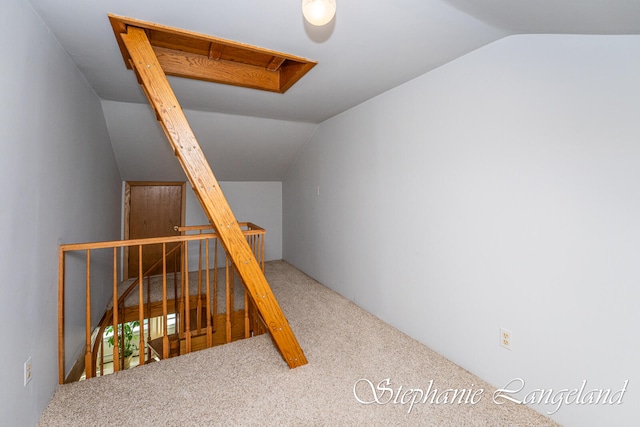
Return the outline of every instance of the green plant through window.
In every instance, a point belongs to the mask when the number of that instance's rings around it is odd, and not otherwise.
[[[118,324],[118,334],[120,347],[124,352],[124,356],[127,357],[131,356],[138,348],[135,343],[134,336],[134,329],[139,328],[139,321],[133,321],[124,323],[124,333],[122,324]],[[105,329],[105,335],[109,334],[108,343],[112,348],[114,345],[113,326],[107,326]]]

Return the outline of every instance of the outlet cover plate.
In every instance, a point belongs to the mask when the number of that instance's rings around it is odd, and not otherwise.
[[[512,350],[512,332],[508,329],[504,328],[500,328],[500,346],[506,349],[511,350]]]

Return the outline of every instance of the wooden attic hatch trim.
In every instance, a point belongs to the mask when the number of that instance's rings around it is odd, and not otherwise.
[[[262,271],[220,187],[173,91],[157,54],[147,35],[149,30],[135,25],[125,24],[123,32],[114,27],[118,41],[125,50],[124,58],[135,73],[150,104],[155,111],[158,120],[204,211],[244,284],[249,295],[261,315],[276,346],[289,367],[293,368],[307,364],[307,360]],[[270,63],[272,68],[277,68],[277,64]]]
[[[202,34],[110,14],[109,18],[126,65],[131,70],[130,55],[122,39],[122,34],[126,34],[129,26],[143,29],[165,73],[169,75],[280,93],[284,93],[307,73],[317,62],[300,57]]]

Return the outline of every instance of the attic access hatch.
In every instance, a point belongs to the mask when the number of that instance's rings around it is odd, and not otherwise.
[[[315,66],[317,62],[302,58],[245,44],[152,23],[109,14],[109,18],[127,68],[132,69],[130,62],[131,58],[121,36],[127,33],[127,26],[136,27],[144,30],[163,70],[168,75],[281,93],[285,92]]]

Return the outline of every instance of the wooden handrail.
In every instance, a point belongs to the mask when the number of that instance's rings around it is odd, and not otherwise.
[[[73,251],[90,249],[91,250],[97,249],[118,248],[130,246],[183,242],[192,241],[196,241],[204,237],[200,235],[184,235],[182,236],[172,236],[123,240],[69,244],[64,244],[60,245],[60,249],[66,252]]]
[[[116,248],[132,246],[181,242],[192,241],[196,241],[203,238],[202,234],[192,235],[172,236],[162,237],[146,238],[110,241],[67,244],[60,244],[60,250],[64,252],[80,250],[88,250],[112,248]],[[264,234],[266,230],[257,226],[252,225],[257,228],[242,230],[244,235],[255,235]],[[204,234],[212,234],[207,238],[218,238],[216,233],[201,233]],[[239,223],[240,225],[245,224],[252,224],[250,223]],[[178,228],[183,230],[183,227]]]
[[[267,231],[265,229],[253,223],[249,222],[239,222],[238,225],[242,229],[244,235],[254,235],[263,234]],[[174,226],[174,230],[179,232],[194,231],[212,230],[213,231],[207,234],[215,234],[214,228],[209,224],[202,225],[182,226]]]

